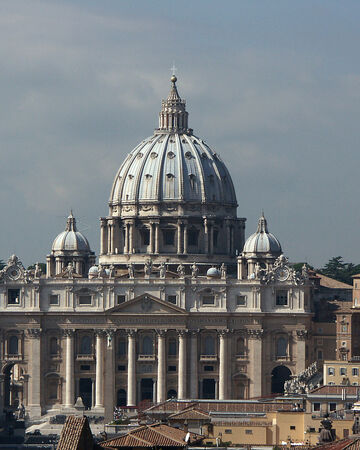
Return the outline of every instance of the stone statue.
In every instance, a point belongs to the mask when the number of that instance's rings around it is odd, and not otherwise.
[[[185,267],[181,262],[177,268],[177,272],[180,278],[183,278],[185,275]]]
[[[109,278],[114,278],[115,276],[115,268],[113,264],[112,263],[109,267]]]
[[[35,278],[40,278],[42,273],[41,267],[40,266],[38,262],[35,264],[34,273]]]
[[[256,262],[255,267],[255,278],[258,279],[260,278],[261,272],[261,267],[259,263],[260,262]]]
[[[151,275],[152,271],[152,261],[150,258],[146,260],[144,266],[144,271],[145,275],[149,277]]]
[[[335,434],[333,429],[332,428],[332,421],[328,418],[327,414],[324,419],[321,422],[322,427],[320,433],[319,440],[319,444],[325,444],[323,443],[333,442],[335,439]]]
[[[196,263],[194,262],[192,266],[191,267],[191,274],[192,278],[196,278],[198,276],[199,270],[199,269]]]
[[[19,403],[17,410],[17,418],[18,420],[22,420],[25,419],[25,408],[22,402]]]
[[[162,262],[159,267],[159,274],[160,278],[165,278],[166,276],[166,269],[167,271],[166,264],[163,262]]]
[[[302,271],[301,273],[304,280],[308,280],[309,278],[309,271],[308,267],[306,263],[304,263],[304,265],[302,267]]]
[[[134,278],[135,274],[134,265],[133,263],[129,263],[127,266],[128,270],[128,274],[129,278]]]
[[[359,434],[360,432],[360,418],[357,416],[354,417],[354,422],[352,428],[353,434]]]
[[[223,262],[220,267],[221,277],[221,279],[226,279],[227,275],[227,267]]]
[[[106,271],[105,270],[101,264],[99,264],[98,267],[98,278],[102,278],[106,275]]]

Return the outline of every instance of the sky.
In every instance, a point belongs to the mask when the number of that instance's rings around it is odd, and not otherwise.
[[[87,237],[93,250],[98,254],[100,233],[99,217],[108,214],[107,204],[113,179],[125,156],[157,127],[161,99],[168,95],[172,65],[177,66],[178,92],[186,99],[190,127],[220,155],[230,170],[237,194],[239,217],[246,217],[246,237],[255,231],[259,215],[264,209],[270,231],[278,237],[290,261],[306,261],[319,268],[333,256],[342,255],[345,261],[360,263],[358,234],[360,213],[356,200],[359,196],[360,68],[358,44],[360,40],[360,1],[256,0],[198,1],[146,0],[123,1],[115,0],[0,0],[0,259],[6,260],[14,252],[26,265],[44,261],[54,239],[64,228],[67,215],[72,207],[80,229]]]

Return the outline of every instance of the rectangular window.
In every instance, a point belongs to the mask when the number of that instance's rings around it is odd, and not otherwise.
[[[344,367],[340,368],[340,375],[345,376],[347,372],[346,368],[342,368]]]
[[[332,367],[328,367],[328,375],[332,375],[331,376],[335,375],[335,369]]]
[[[290,430],[296,430],[296,426],[292,425],[290,426]]]
[[[207,295],[202,297],[202,301],[203,305],[214,305],[215,303],[215,296],[213,295]]]
[[[117,295],[117,305],[119,305],[125,302],[126,300],[126,296],[124,295]]]
[[[225,429],[225,434],[232,434],[232,430],[230,429]]]
[[[330,402],[329,405],[329,411],[332,412],[336,411],[337,405],[336,403]]]
[[[359,369],[357,368],[352,368],[352,376],[358,376],[359,374]]]
[[[20,289],[8,289],[8,304],[12,305],[16,305],[20,303]]]
[[[237,306],[246,306],[246,296],[244,295],[238,295],[236,299],[236,302]]]
[[[280,306],[284,306],[288,305],[288,292],[285,290],[280,290],[276,292],[276,305]]]
[[[89,371],[90,369],[90,365],[81,365],[80,368],[80,370],[85,371]]]
[[[169,365],[168,368],[168,372],[176,372],[176,366],[174,365]]]
[[[253,434],[252,430],[250,429],[246,429],[245,432],[245,434],[249,435]]]
[[[92,299],[91,295],[80,295],[79,298],[79,305],[91,305],[92,303]]]
[[[177,296],[175,295],[168,295],[167,300],[168,302],[176,305],[177,301]]]
[[[319,412],[320,410],[320,405],[321,407],[320,403],[316,402],[314,403],[313,404],[313,411],[315,412]]]
[[[322,350],[318,350],[318,360],[322,360],[323,358],[323,351]]]
[[[214,366],[209,365],[205,365],[204,367],[204,371],[214,371]]]
[[[124,365],[118,365],[118,371],[125,371],[126,370],[126,366]]]
[[[126,355],[126,343],[125,339],[119,339],[118,344],[118,354],[121,358],[122,357]]]
[[[188,245],[191,246],[197,246],[198,244],[198,231],[196,230],[190,230],[188,233]]]
[[[141,236],[142,234],[143,245],[147,246],[148,245],[150,244],[150,231],[147,229],[143,230],[142,229]]]
[[[51,295],[50,296],[49,301],[50,305],[59,305],[59,295],[57,294],[53,294]]]
[[[175,239],[175,230],[164,230],[164,241],[165,245],[174,245]]]

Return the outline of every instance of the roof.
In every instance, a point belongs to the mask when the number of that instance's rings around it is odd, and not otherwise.
[[[148,414],[163,414],[165,413],[172,414],[183,411],[184,409],[192,406],[196,406],[209,413],[261,413],[280,410],[285,411],[293,411],[293,401],[289,400],[289,402],[255,401],[206,401],[208,400],[200,401],[183,401],[171,400],[153,406],[145,411]]]
[[[186,447],[187,445],[185,438],[188,432],[162,424],[155,424],[151,425],[145,425],[138,428],[118,437],[99,443],[102,448],[113,448],[130,447],[134,448],[139,447],[152,447],[156,446],[169,447]],[[202,440],[204,437],[195,433],[190,433],[190,443],[194,443]]]
[[[334,279],[326,276],[320,273],[316,272],[316,276],[320,278],[320,286],[333,289],[351,289],[354,287],[353,286]]]
[[[169,420],[203,420],[210,419],[210,415],[205,411],[195,406],[191,406],[193,407],[185,408],[179,412],[177,412],[169,416]]]
[[[92,450],[94,447],[94,443],[88,420],[86,416],[79,417],[75,416],[68,416],[66,420],[65,424],[62,430],[57,448],[57,450]]]
[[[360,388],[359,386],[337,385],[325,385],[319,387],[312,390],[308,395],[316,394],[317,395],[340,395],[345,391],[347,395],[352,395],[356,396]]]
[[[316,446],[316,449],[327,450],[338,450],[351,449],[354,444],[354,448],[359,448],[360,438],[345,438],[347,439],[343,439],[329,443],[324,444]]]
[[[248,253],[273,253],[277,255],[281,255],[282,251],[281,245],[277,238],[271,233],[268,231],[267,222],[263,213],[259,220],[258,225],[257,231],[248,238],[245,243],[243,250],[243,252]]]

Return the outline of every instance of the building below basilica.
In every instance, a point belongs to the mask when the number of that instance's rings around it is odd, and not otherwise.
[[[245,218],[237,218],[237,201],[231,177],[220,157],[188,127],[188,114],[172,76],[170,95],[162,103],[158,127],[152,137],[145,139],[128,155],[115,177],[109,203],[109,215],[100,219],[101,246],[98,265],[86,237],[77,229],[75,217],[70,213],[64,231],[56,237],[47,260],[46,275],[37,264],[33,270],[26,270],[14,254],[0,273],[1,387],[3,406],[10,411],[22,403],[30,420],[50,412],[72,414],[80,401],[93,414],[111,418],[115,406],[135,407],[142,401],[158,403],[172,397],[180,399],[246,399],[283,391],[284,382],[307,367],[312,361],[310,329],[312,318],[313,287],[306,266],[300,274],[295,272],[284,255],[279,240],[269,232],[266,219],[262,213],[256,230],[245,242]]]

